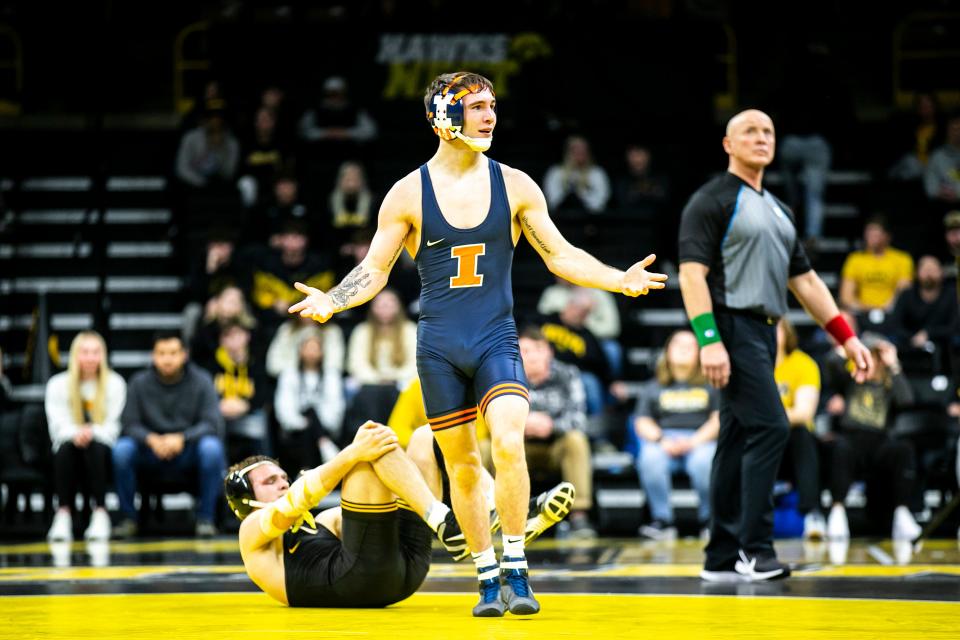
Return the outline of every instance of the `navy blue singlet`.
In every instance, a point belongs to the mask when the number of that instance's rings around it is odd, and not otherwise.
[[[488,159],[491,188],[490,208],[483,222],[469,229],[455,228],[448,223],[440,210],[426,164],[420,167],[422,190],[421,238],[416,261],[421,280],[421,314],[418,326],[417,363],[428,418],[433,431],[454,427],[475,420],[478,409],[482,415],[491,400],[502,395],[518,395],[528,399],[527,384],[520,358],[513,308],[511,272],[514,251],[511,210],[499,164]]]

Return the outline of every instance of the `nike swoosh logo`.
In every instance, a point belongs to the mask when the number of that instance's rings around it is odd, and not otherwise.
[[[426,244],[427,247],[431,247],[445,240],[445,238],[441,238],[440,240],[432,241],[427,241]]]
[[[292,554],[297,550],[300,545],[302,541],[298,541],[294,546],[288,549],[288,553]]]

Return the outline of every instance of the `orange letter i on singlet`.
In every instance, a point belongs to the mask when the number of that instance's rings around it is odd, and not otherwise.
[[[453,288],[482,286],[483,281],[483,274],[477,274],[477,257],[485,254],[485,243],[465,245],[451,247],[451,258],[457,258],[457,275],[450,278],[450,287]]]

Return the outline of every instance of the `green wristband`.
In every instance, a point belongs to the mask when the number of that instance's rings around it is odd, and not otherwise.
[[[713,343],[720,342],[721,338],[715,322],[714,314],[711,312],[707,312],[696,317],[691,320],[691,324],[700,348]]]

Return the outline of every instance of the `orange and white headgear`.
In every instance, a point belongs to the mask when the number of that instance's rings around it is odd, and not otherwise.
[[[480,92],[487,86],[476,84],[462,88],[454,94],[450,91],[463,76],[456,77],[441,90],[434,94],[431,100],[432,111],[427,112],[427,118],[436,134],[442,139],[446,140],[461,139],[472,151],[483,152],[490,148],[492,141],[492,135],[485,138],[474,138],[466,136],[462,133],[464,122],[464,112],[462,100],[467,94]]]

